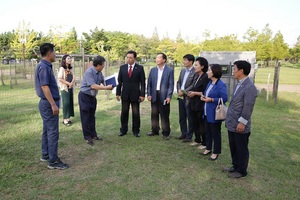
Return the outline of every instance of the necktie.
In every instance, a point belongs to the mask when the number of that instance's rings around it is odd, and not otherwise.
[[[131,78],[132,72],[132,66],[130,64],[129,73],[128,71],[129,78]]]

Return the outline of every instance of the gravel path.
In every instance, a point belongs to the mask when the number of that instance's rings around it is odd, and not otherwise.
[[[300,93],[300,85],[285,85],[281,84],[281,86],[279,83],[278,91],[294,92]],[[256,87],[260,89],[264,89],[262,88],[266,89],[268,88],[267,85],[267,84],[255,84]],[[273,91],[273,84],[270,84],[269,87],[269,91]]]

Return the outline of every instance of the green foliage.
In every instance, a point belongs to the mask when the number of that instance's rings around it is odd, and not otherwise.
[[[287,58],[289,54],[288,49],[288,45],[284,43],[283,35],[282,35],[280,31],[274,36],[272,43],[273,41],[272,55],[271,59],[274,60],[281,60]]]
[[[26,58],[29,59],[36,56],[32,49],[44,42],[53,42],[56,46],[57,53],[63,54],[67,53],[72,54],[76,54],[81,53],[80,47],[84,48],[85,54],[100,54],[107,57],[109,55],[111,61],[116,61],[123,60],[125,55],[128,50],[135,50],[138,54],[138,59],[144,62],[153,61],[159,52],[164,52],[168,57],[170,61],[177,63],[181,62],[182,56],[188,53],[198,56],[201,51],[256,51],[257,61],[265,61],[264,65],[269,67],[269,62],[273,60],[287,60],[292,63],[298,63],[300,54],[299,39],[297,43],[294,47],[289,49],[280,31],[273,36],[273,32],[268,24],[260,31],[250,27],[243,36],[244,41],[239,41],[238,37],[234,34],[230,34],[220,37],[216,35],[212,38],[210,30],[205,30],[202,34],[205,41],[197,42],[183,39],[180,32],[175,40],[171,39],[167,36],[160,39],[155,27],[152,37],[148,38],[142,35],[125,33],[118,31],[106,31],[97,27],[88,33],[84,32],[82,38],[78,39],[77,33],[74,27],[69,32],[64,32],[63,27],[51,27],[47,35],[30,31],[29,24],[23,23],[22,27],[19,27],[16,32],[0,34],[0,40],[1,50],[4,47],[13,49],[18,58],[22,58],[22,50],[23,46],[20,42],[20,38],[26,37],[27,41],[25,45],[26,53]],[[5,51],[2,51],[0,56],[5,57]]]

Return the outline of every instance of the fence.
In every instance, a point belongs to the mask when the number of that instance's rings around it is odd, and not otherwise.
[[[16,104],[24,103],[27,101],[32,101],[32,98],[38,99],[35,93],[35,83],[34,83],[36,67],[39,60],[33,59],[31,60],[25,60],[25,64],[20,60],[12,60],[4,64],[1,60],[0,69],[0,104]],[[73,59],[72,62],[73,71],[75,78],[75,85],[74,92],[78,92],[80,85],[84,72],[88,67],[92,65],[92,58],[96,55],[71,55]],[[105,77],[119,72],[119,66],[125,63],[124,59],[116,62],[112,63],[107,62],[107,66],[102,71]],[[57,75],[60,66],[61,60],[62,55],[57,55],[56,62],[52,63],[53,65],[53,72]],[[145,73],[147,78],[150,71],[150,68],[154,66],[154,63],[150,64],[144,64]],[[111,92],[106,93],[108,98]],[[18,92],[12,92],[18,89]],[[108,61],[110,59],[105,59]]]

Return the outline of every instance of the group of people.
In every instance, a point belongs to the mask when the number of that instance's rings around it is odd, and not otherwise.
[[[221,153],[221,128],[222,120],[215,120],[215,110],[221,97],[224,103],[228,100],[226,84],[220,79],[222,75],[222,67],[217,64],[209,64],[205,58],[201,57],[195,58],[192,54],[188,54],[183,57],[184,67],[181,71],[176,85],[178,94],[179,120],[181,135],[175,138],[204,150],[203,155],[210,155],[209,160],[215,161]],[[170,104],[174,89],[174,70],[167,66],[167,56],[163,53],[158,53],[156,57],[156,67],[152,67],[146,82],[144,67],[136,63],[137,53],[129,50],[126,55],[126,64],[120,66],[116,91],[116,99],[121,102],[121,125],[119,135],[121,137],[126,135],[128,131],[129,110],[132,109],[132,132],[135,137],[140,137],[140,103],[144,101],[146,95],[151,104],[151,132],[147,133],[148,136],[155,136],[160,134],[160,128],[164,140],[169,140],[171,131],[170,124]],[[231,98],[227,113],[225,124],[228,131],[229,143],[232,160],[232,166],[223,169],[233,178],[246,177],[249,158],[248,144],[251,128],[251,116],[258,91],[248,77],[252,66],[246,61],[240,61],[234,62],[234,76],[238,82]],[[58,120],[60,96],[51,63],[55,61],[55,49],[52,43],[43,43],[40,48],[42,59],[36,69],[36,93],[40,97],[39,108],[43,121],[42,148],[42,156],[41,161],[48,161],[48,169],[65,169],[70,167],[61,161],[57,154],[57,147],[59,134],[58,125]],[[98,135],[95,128],[95,115],[97,104],[96,96],[99,90],[113,90],[113,85],[105,85],[102,70],[105,66],[105,58],[101,56],[96,56],[93,61],[93,65],[86,70],[83,77],[78,98],[83,135],[88,145],[94,145],[94,140],[103,140]],[[72,123],[69,117],[74,116],[73,97],[74,76],[71,69],[71,58],[69,54],[62,57],[62,64],[59,70],[58,79],[63,105],[63,124],[68,126]]]

